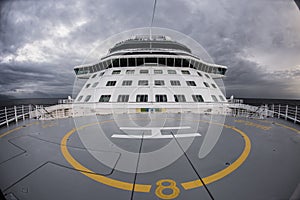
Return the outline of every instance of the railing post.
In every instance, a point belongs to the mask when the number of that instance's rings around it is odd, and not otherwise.
[[[274,117],[275,116],[274,111],[275,111],[274,106],[274,104],[272,104],[272,117]]]
[[[31,112],[31,104],[29,104],[28,107],[29,119],[33,118],[32,117]]]
[[[37,108],[38,110],[37,104],[35,107],[35,111],[36,119],[38,119]]]
[[[297,117],[297,107],[296,105],[295,112],[295,116],[294,123],[296,123]]]
[[[5,106],[5,117],[7,126],[8,128],[9,124],[7,114],[7,108]]]
[[[278,118],[280,118],[281,111],[280,110],[281,105],[279,103],[278,114]]]
[[[288,112],[288,105],[286,105],[285,120],[287,120]]]
[[[22,111],[23,121],[25,121],[24,106],[23,104],[22,106]]]
[[[14,107],[15,114],[15,118],[16,124],[18,121],[17,114],[17,110],[15,105]]]

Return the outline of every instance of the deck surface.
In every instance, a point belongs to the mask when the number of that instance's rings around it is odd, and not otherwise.
[[[95,116],[43,121],[29,120],[0,129],[0,188],[7,199],[31,200],[64,199],[144,199],[252,199],[300,199],[300,126],[283,120],[269,118],[264,120],[231,117],[227,116],[223,124],[219,118],[208,115],[184,114],[133,114],[113,116],[115,115]],[[212,150],[207,154],[203,155],[202,147],[207,146]]]

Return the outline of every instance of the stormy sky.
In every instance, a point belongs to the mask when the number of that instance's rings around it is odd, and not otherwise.
[[[0,99],[10,98],[65,97],[71,94],[75,76],[73,72],[73,66],[81,64],[90,51],[111,35],[130,29],[149,26],[151,20],[153,0],[90,0],[80,1],[66,0],[30,1],[12,0],[6,1],[0,0]],[[173,29],[188,35],[201,44],[217,64],[228,66],[227,76],[224,80],[227,96],[233,95],[237,97],[300,99],[300,12],[293,0],[166,0],[158,0],[153,26]]]

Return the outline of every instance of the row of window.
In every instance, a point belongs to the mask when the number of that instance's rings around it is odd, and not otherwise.
[[[149,74],[149,70],[147,69],[142,69],[138,71],[140,72],[138,73],[143,74]],[[157,69],[158,70],[153,70],[153,73],[156,74],[163,74],[163,70]],[[189,70],[181,70],[181,73],[185,75],[189,75],[191,74]],[[111,74],[113,75],[120,74],[121,74],[121,70],[113,70]],[[134,74],[135,72],[135,70],[127,70],[126,69],[125,74]],[[167,73],[170,74],[177,74],[176,70],[167,70]],[[202,77],[203,75],[199,72],[197,72],[198,75]],[[203,74],[208,78],[209,78],[211,77],[207,74]],[[104,72],[102,72],[99,75],[99,76],[103,76],[104,74]],[[98,75],[97,74],[95,74],[91,77],[94,78]]]
[[[171,57],[165,58],[167,57],[160,57],[162,58],[154,57],[141,57],[137,58],[122,58],[110,59],[106,60],[94,65],[85,67],[77,68],[74,69],[77,75],[91,73],[114,67],[124,67],[147,66],[159,66],[182,67],[187,67],[195,69],[209,73],[220,74],[224,75],[226,71],[226,68],[220,67],[218,66],[205,64],[195,59],[191,58],[191,59]]]
[[[149,81],[147,80],[139,80],[138,82],[138,86],[147,86],[149,85]],[[154,85],[157,86],[163,86],[165,85],[165,81],[163,80],[154,80]],[[170,80],[170,84],[173,86],[181,86],[181,82],[178,80]],[[125,80],[122,82],[122,86],[131,86],[133,81],[131,80]],[[118,81],[107,81],[106,86],[115,86],[117,82]],[[187,86],[197,86],[195,82],[196,81],[186,81]],[[204,86],[209,88],[210,86],[207,82],[203,82]],[[92,86],[92,87],[96,87],[99,83],[100,82],[95,82]],[[212,83],[211,85],[213,88],[217,88],[215,84]],[[92,85],[90,83],[86,85],[86,88],[88,88]]]
[[[136,102],[148,102],[148,95],[146,94],[140,94],[136,95]],[[155,95],[155,102],[167,102],[167,95],[159,94],[160,95]],[[174,98],[175,102],[186,102],[186,99],[184,95],[178,94],[179,95],[174,95]],[[117,102],[128,102],[129,100],[129,95],[119,95],[117,99]],[[196,102],[204,102],[202,95],[192,95],[193,101]],[[101,95],[99,102],[109,102],[111,95]],[[84,102],[88,102],[91,98],[91,95],[88,95],[84,100]],[[218,100],[216,96],[215,95],[211,95],[212,99],[216,102],[218,102]],[[219,97],[221,101],[225,101],[226,100],[222,97],[224,96],[219,95]],[[81,97],[78,97],[77,101],[81,101],[83,97],[84,96],[79,96]]]

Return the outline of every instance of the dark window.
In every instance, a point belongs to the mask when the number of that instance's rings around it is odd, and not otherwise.
[[[77,100],[77,101],[81,101],[83,97],[84,96],[79,96]]]
[[[101,95],[100,100],[99,98],[99,102],[109,102],[111,95]]]
[[[192,95],[192,97],[195,103],[196,102],[204,102],[204,100],[202,96],[203,95]]]
[[[211,77],[207,74],[204,75],[208,78],[209,78]]]
[[[204,76],[199,72],[196,73],[201,77]]]
[[[174,58],[167,58],[167,66],[174,66]]]
[[[119,60],[120,59],[114,59],[113,62],[113,67],[120,67]]]
[[[117,101],[118,102],[128,102],[129,98],[129,95],[119,95]]]
[[[101,72],[99,75],[99,76],[103,76],[105,72]]]
[[[222,100],[220,101],[225,101],[225,100],[222,95],[219,95],[219,98]]]
[[[108,81],[106,84],[106,86],[115,86],[116,85],[116,81]]]
[[[92,87],[96,87],[99,83],[100,82],[95,82],[92,86]]]
[[[148,95],[137,95],[136,98],[136,102],[148,102]]]
[[[171,85],[174,86],[180,86],[181,85],[179,80],[170,80]]]
[[[135,70],[126,70],[126,74],[134,74]]]
[[[120,66],[123,67],[127,67],[127,58],[121,58],[120,61]]]
[[[91,96],[92,95],[88,95],[88,97],[87,95],[84,101],[84,102],[88,102],[90,100]]]
[[[157,58],[151,58],[147,57],[146,59],[145,57],[145,63],[152,63],[156,65],[157,63]]]
[[[160,65],[166,65],[166,58],[159,58],[158,61]]]
[[[162,74],[164,72],[161,70],[154,70],[154,74]]]
[[[196,86],[196,83],[193,81],[186,81],[187,85],[190,86]]]
[[[138,85],[143,86],[147,86],[148,84],[148,80],[139,80],[138,83]]]
[[[121,72],[121,70],[115,70],[111,73],[114,74],[120,74]]]
[[[131,86],[132,84],[132,80],[125,80],[122,82],[122,86]]]
[[[185,96],[183,95],[174,95],[175,102],[186,102]]]
[[[206,87],[210,87],[208,83],[207,82],[203,82],[203,83]]]
[[[164,80],[155,80],[155,82],[154,82],[156,86],[161,86],[165,85],[164,82]]]
[[[211,95],[212,98],[214,102],[218,102],[218,100],[215,95]]]
[[[87,88],[89,88],[91,84],[87,84],[86,87]]]
[[[176,58],[175,59],[175,66],[177,67],[181,67],[181,65],[182,59]]]
[[[137,58],[137,66],[144,65],[144,63],[143,58]]]
[[[97,75],[98,74],[94,74],[91,78],[95,78]]]
[[[189,74],[191,73],[187,70],[181,70],[182,74]]]
[[[189,67],[189,60],[183,59],[182,66],[183,67]]]
[[[128,58],[128,66],[136,66],[135,58]]]
[[[140,70],[140,74],[148,74],[149,72],[149,70]]]
[[[168,74],[176,74],[176,70],[168,70]]]
[[[167,95],[155,95],[155,98],[156,102],[167,102]]]
[[[217,88],[215,84],[211,84],[213,88]]]

